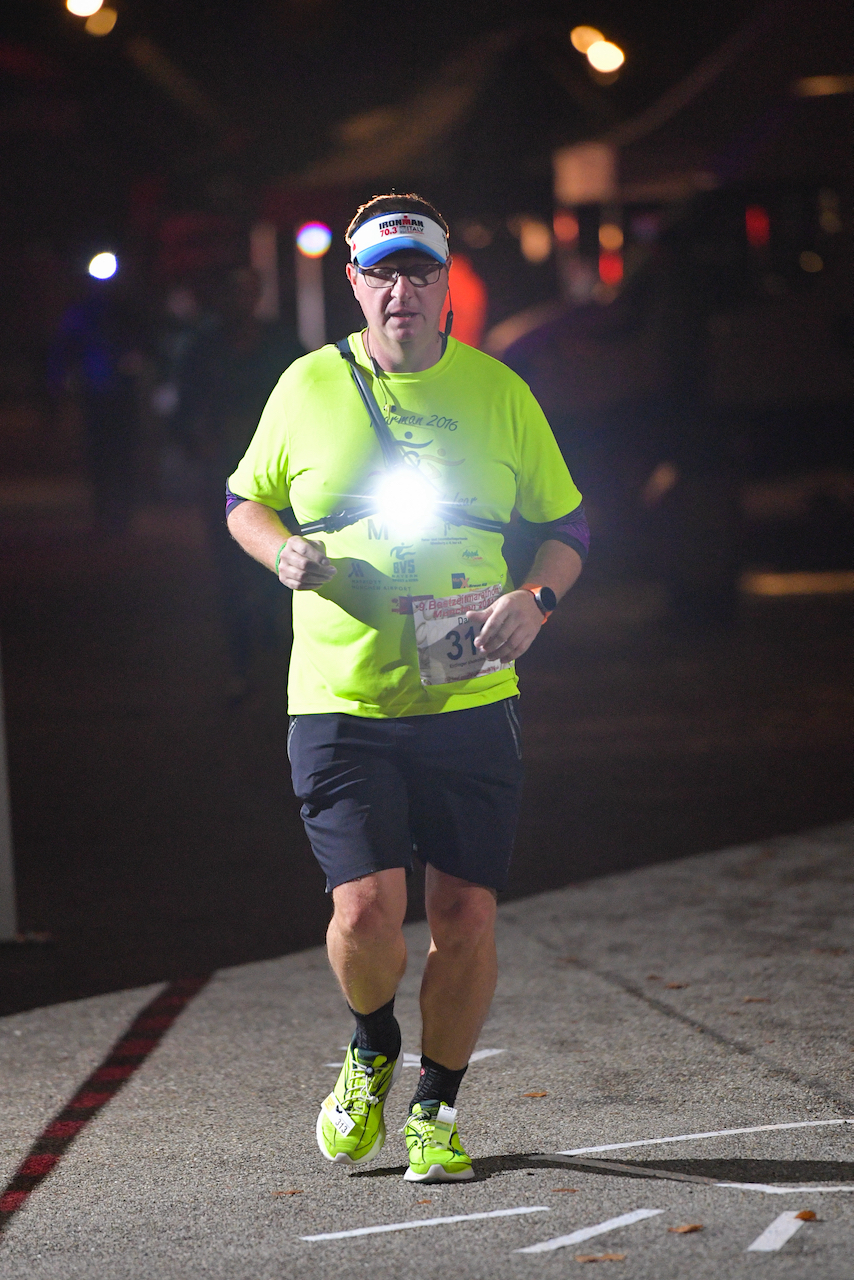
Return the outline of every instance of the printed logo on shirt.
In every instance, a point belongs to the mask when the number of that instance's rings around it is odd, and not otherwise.
[[[451,573],[452,589],[456,590],[468,588],[469,584],[467,576],[463,573]]]
[[[473,562],[482,562],[483,558],[477,549],[467,549],[462,552],[464,558]]]
[[[403,577],[412,579],[416,576],[414,552],[412,544],[402,544],[390,549],[390,555],[395,558],[392,566],[394,577],[398,578]]]

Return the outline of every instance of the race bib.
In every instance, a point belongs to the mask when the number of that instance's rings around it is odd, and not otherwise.
[[[412,603],[421,683],[426,686],[466,680],[493,673],[511,664],[487,658],[475,647],[475,640],[482,630],[481,624],[467,620],[466,611],[485,609],[501,596],[504,588],[499,584],[479,590],[443,599],[413,599]]]

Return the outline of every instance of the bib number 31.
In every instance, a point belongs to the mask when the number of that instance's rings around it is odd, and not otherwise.
[[[413,600],[413,611],[421,683],[426,686],[466,680],[493,673],[510,664],[487,658],[476,648],[475,641],[482,629],[481,624],[468,620],[465,612],[483,610],[499,598],[503,589],[499,583],[488,588],[448,598]]]

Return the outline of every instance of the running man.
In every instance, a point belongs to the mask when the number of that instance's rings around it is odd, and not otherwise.
[[[432,938],[421,982],[422,1066],[404,1133],[409,1155],[408,1181],[469,1180],[474,1171],[456,1130],[456,1097],[494,993],[496,895],[506,884],[522,784],[515,660],[528,650],[549,614],[580,574],[588,540],[581,500],[541,409],[525,383],[501,363],[439,331],[448,285],[448,227],[436,209],[420,196],[375,196],[359,210],[348,228],[348,278],[366,319],[363,331],[299,359],[284,373],[265,408],[254,438],[228,484],[228,528],[241,546],[293,590],[293,650],[289,673],[289,756],[302,818],[334,904],[327,939],[329,960],[357,1024],[344,1066],[317,1119],[317,1142],[326,1160],[352,1166],[377,1156],[385,1140],[383,1108],[403,1057],[393,1001],[408,959],[402,931],[413,851],[426,866],[426,912]],[[536,533],[539,546],[528,581],[515,590],[502,554],[502,531],[514,510]]]

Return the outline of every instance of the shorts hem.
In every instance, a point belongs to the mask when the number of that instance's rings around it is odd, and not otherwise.
[[[327,874],[325,891],[328,895],[335,889],[344,884],[376,874],[386,870],[401,869],[406,873],[407,877],[412,873],[412,865],[402,862],[389,865],[379,866],[372,866],[357,870],[352,873],[348,870],[342,877],[333,883]]]

